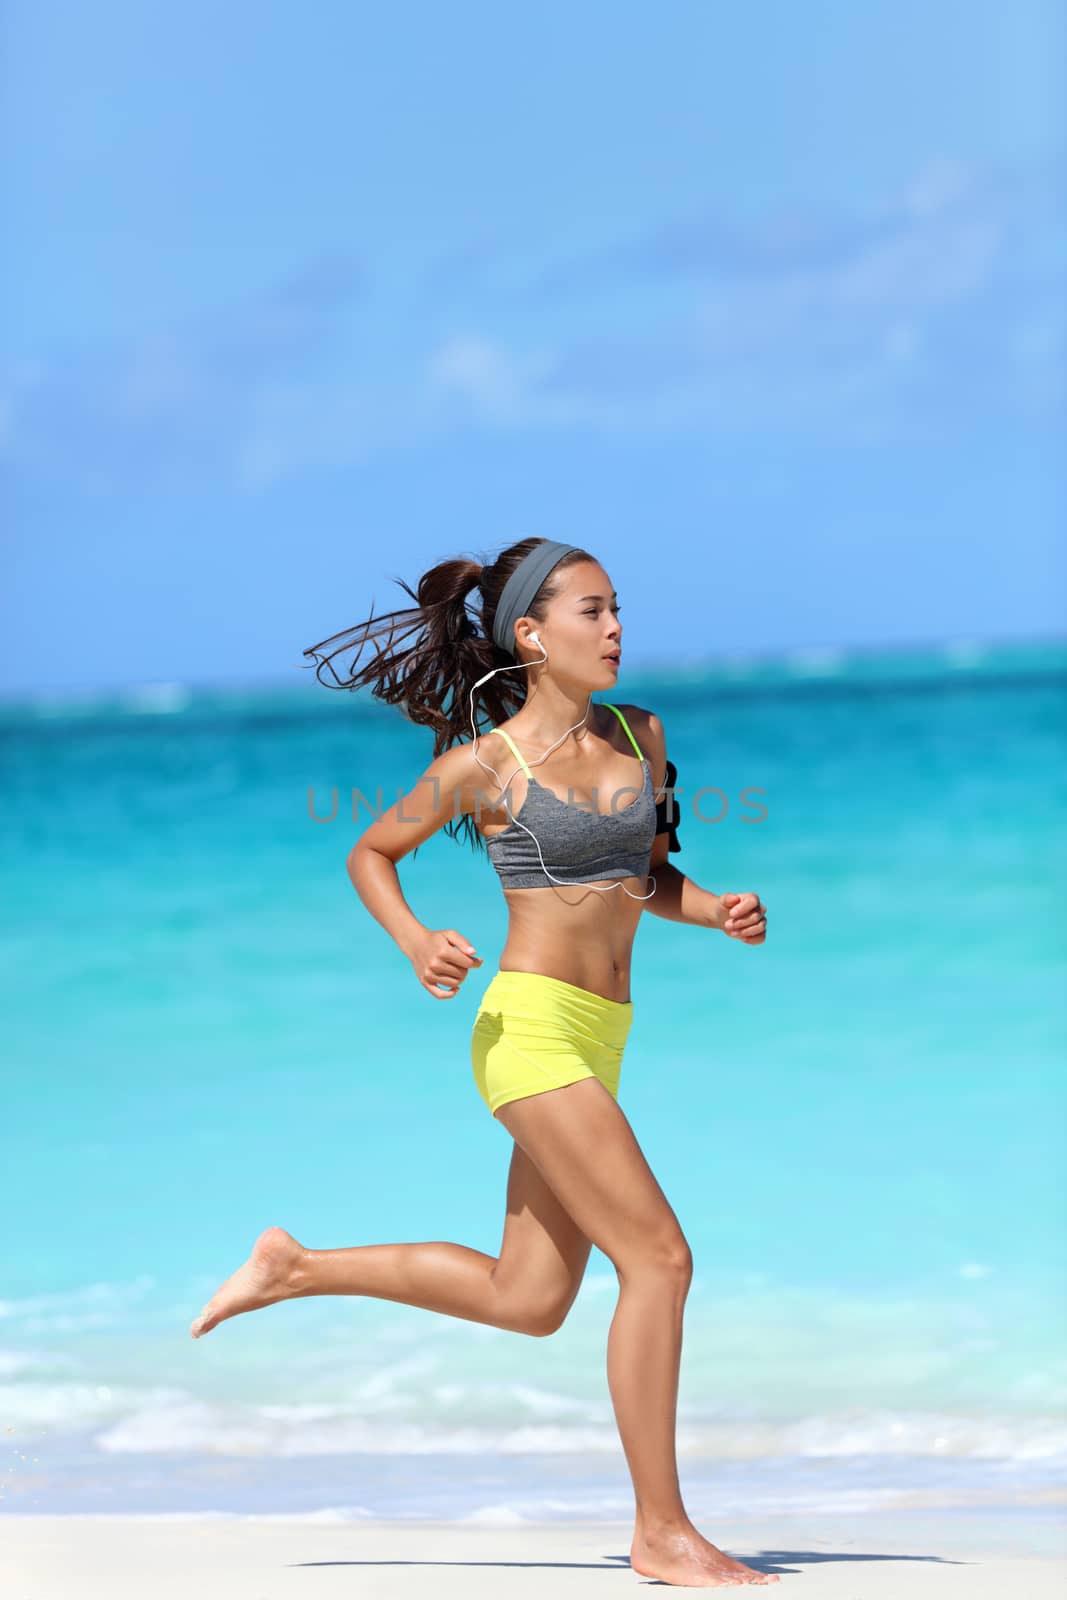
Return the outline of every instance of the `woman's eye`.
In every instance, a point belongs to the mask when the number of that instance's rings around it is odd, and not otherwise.
[[[597,610],[595,609],[587,609],[584,614],[595,616],[597,615]],[[621,607],[617,606],[613,608],[615,616],[621,614]]]

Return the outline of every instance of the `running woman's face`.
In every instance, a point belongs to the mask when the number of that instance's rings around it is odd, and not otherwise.
[[[592,691],[612,687],[618,679],[622,634],[620,608],[609,577],[600,564],[591,560],[570,565],[559,572],[560,590],[549,604],[544,623],[524,618],[516,628],[522,659],[538,663],[544,651],[548,655],[544,667],[555,677]],[[543,649],[529,639],[529,633],[537,631]]]

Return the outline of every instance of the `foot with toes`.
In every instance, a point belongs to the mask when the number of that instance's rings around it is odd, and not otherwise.
[[[250,1256],[214,1294],[191,1325],[189,1331],[192,1338],[198,1338],[232,1316],[284,1300],[300,1292],[301,1272],[305,1257],[304,1247],[284,1229],[274,1226],[266,1229],[256,1240]]]
[[[630,1555],[632,1571],[669,1584],[691,1587],[736,1587],[744,1585],[766,1585],[779,1582],[778,1575],[764,1573],[731,1558],[706,1539],[691,1525],[668,1533],[635,1533]]]

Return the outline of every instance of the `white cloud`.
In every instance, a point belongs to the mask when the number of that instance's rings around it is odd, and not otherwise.
[[[441,391],[455,393],[465,398],[479,415],[494,421],[521,420],[529,405],[529,390],[551,367],[551,357],[544,354],[520,358],[486,339],[476,336],[452,337],[430,354],[426,369],[430,384]]]
[[[906,186],[902,198],[904,206],[916,216],[925,217],[936,215],[964,195],[973,180],[973,169],[959,160],[939,155],[931,158]]]
[[[779,425],[831,431],[835,438],[935,431],[983,407],[1007,415],[1048,418],[1062,408],[1065,326],[1059,277],[1055,163],[989,173],[937,153],[895,192],[861,210],[830,215],[793,206],[750,221],[710,216],[664,225],[564,260],[538,281],[553,292],[537,306],[534,340],[529,296],[512,296],[506,336],[467,327],[404,359],[388,349],[375,370],[345,360],[364,278],[351,259],[322,257],[246,302],[121,343],[14,365],[0,380],[0,450],[8,459],[35,462],[92,485],[124,485],[146,476],[184,482],[192,471],[221,473],[253,493],[302,468],[337,468],[456,427],[670,429],[693,424],[739,433]]]

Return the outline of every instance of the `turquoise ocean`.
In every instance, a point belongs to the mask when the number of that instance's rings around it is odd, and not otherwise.
[[[471,1023],[505,939],[505,904],[488,859],[442,833],[400,863],[403,892],[427,925],[458,927],[485,960],[453,1002],[435,1002],[351,889],[344,858],[377,804],[392,804],[430,761],[430,734],[367,696],[329,690],[296,670],[293,685],[243,690],[160,684],[129,692],[5,702],[1,708],[3,1053],[0,1146],[5,1221],[0,1277],[0,1512],[208,1512],[497,1521],[629,1517],[634,1503],[606,1386],[605,1345],[618,1291],[613,1267],[595,1248],[572,1315],[553,1338],[534,1339],[392,1303],[349,1297],[295,1300],[237,1317],[195,1342],[188,1324],[267,1224],[280,1223],[310,1247],[443,1238],[498,1252],[511,1139],[478,1098],[468,1054]],[[624,674],[610,699],[657,710],[679,773],[681,869],[713,891],[757,889],[770,910],[770,940],[758,950],[645,913],[637,934],[620,1102],[692,1245],[696,1270],[685,1319],[677,1435],[683,1492],[693,1517],[945,1506],[1049,1519],[1067,1498],[1067,1175],[1064,1065],[1067,1057],[1067,646],[964,643],[898,652],[823,652]]]

